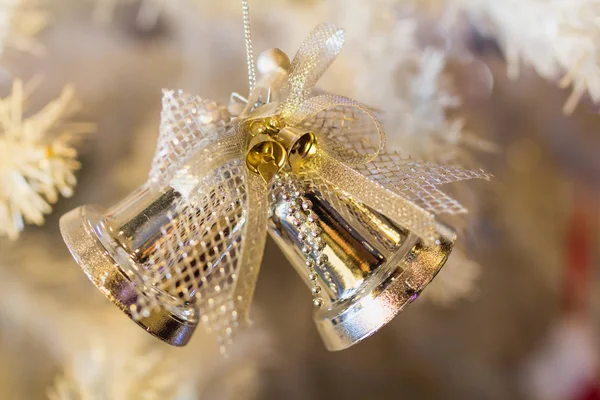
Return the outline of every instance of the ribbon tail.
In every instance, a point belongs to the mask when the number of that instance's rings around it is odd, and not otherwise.
[[[390,190],[398,193],[408,200],[422,208],[436,215],[445,214],[452,215],[465,214],[468,210],[455,199],[438,188],[440,185],[471,179],[491,179],[491,175],[481,170],[472,170],[450,165],[438,165],[425,162],[419,162],[404,158],[395,152],[378,154],[380,155],[370,163],[355,167],[360,173]]]
[[[215,333],[223,349],[230,343],[239,324],[240,318],[248,311],[237,304],[243,300],[249,304],[258,272],[265,239],[254,232],[266,232],[266,190],[259,177],[251,176],[242,160],[236,157],[211,171],[201,171],[202,179],[186,193],[179,196],[177,188],[168,192],[174,204],[167,214],[167,219],[161,227],[162,236],[149,251],[145,274],[150,279],[144,280],[145,290],[153,292],[155,288],[157,296],[138,296],[138,312],[142,315],[147,311],[151,311],[155,305],[178,307],[185,303],[194,304],[198,309],[201,321],[206,328]],[[194,168],[189,168],[188,174],[194,175]]]
[[[247,189],[247,206],[245,212],[244,232],[240,250],[241,260],[235,288],[233,295],[234,307],[239,319],[243,323],[250,323],[249,312],[264,251],[266,241],[268,225],[268,202],[266,185],[260,176],[246,171]]]
[[[436,221],[434,215],[394,192],[369,179],[357,171],[323,152],[319,152],[315,155],[305,164],[305,168],[318,175],[323,179],[364,204],[383,214],[394,222],[416,234],[427,244],[431,244],[439,234]]]

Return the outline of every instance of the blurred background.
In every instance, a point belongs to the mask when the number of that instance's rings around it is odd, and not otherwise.
[[[0,127],[0,381],[0,399],[122,400],[127,399],[495,399],[585,400],[600,399],[600,301],[598,185],[600,181],[600,135],[596,101],[600,99],[600,7],[595,1],[505,0],[250,0],[256,52],[277,46],[292,56],[307,33],[321,21],[333,22],[346,30],[346,47],[319,84],[323,89],[354,98],[381,111],[390,147],[412,158],[484,169],[496,177],[490,182],[469,182],[446,188],[470,208],[467,217],[451,222],[460,228],[459,244],[445,267],[421,298],[371,338],[338,354],[326,351],[312,322],[310,293],[272,241],[268,242],[251,314],[256,324],[237,338],[228,358],[221,357],[213,339],[199,329],[186,348],[172,348],[151,337],[122,314],[89,282],[64,247],[57,221],[64,212],[83,204],[112,205],[146,180],[159,128],[161,88],[180,89],[227,104],[231,92],[244,93],[247,86],[241,9],[238,0],[1,0],[0,5]],[[31,156],[38,163],[49,157],[67,172],[50,176],[32,185],[19,177],[31,175]],[[29,223],[22,227],[6,204],[20,203]],[[70,172],[77,169],[70,142],[78,152],[77,187],[71,192]],[[40,153],[39,144],[53,147],[53,154]],[[20,128],[27,140],[14,140]]]

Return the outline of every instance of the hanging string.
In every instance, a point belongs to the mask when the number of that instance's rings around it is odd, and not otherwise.
[[[253,91],[256,81],[256,76],[254,60],[253,46],[251,33],[251,29],[250,14],[248,0],[242,0],[242,5],[243,19],[245,42],[246,53],[248,73],[249,92]]]

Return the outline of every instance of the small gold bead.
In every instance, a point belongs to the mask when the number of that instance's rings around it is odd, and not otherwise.
[[[313,303],[315,307],[319,307],[319,308],[323,306],[324,304],[324,303],[323,299],[317,297],[313,299]]]
[[[266,122],[269,133],[276,134],[279,132],[282,127],[281,124],[280,120],[276,117],[272,116],[274,117],[269,117]]]
[[[252,136],[256,136],[265,133],[266,129],[265,125],[260,121],[252,121],[249,128],[250,133]]]

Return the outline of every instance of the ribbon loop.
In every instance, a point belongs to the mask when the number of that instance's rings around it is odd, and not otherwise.
[[[179,169],[182,163],[203,152],[216,155],[222,155],[224,159],[236,153],[236,146],[242,142],[232,137],[239,135],[237,131],[231,131],[231,116],[225,107],[212,100],[204,99],[181,91],[163,90],[160,131],[149,177],[151,182],[165,184],[170,181]],[[224,140],[229,143],[222,145]],[[207,148],[212,150],[207,152]]]
[[[281,101],[278,112],[285,118],[295,113],[297,109],[308,97],[316,83],[334,60],[341,50],[344,42],[344,34],[343,30],[339,29],[334,25],[329,23],[323,23],[316,27],[303,42],[291,63],[288,79],[283,86],[281,92]]]
[[[302,103],[296,112],[286,120],[289,124],[298,125],[308,129],[316,134],[323,149],[336,158],[349,165],[361,165],[372,161],[383,149],[385,145],[385,134],[381,125],[372,111],[367,107],[356,101],[346,97],[327,94],[311,97]]]

